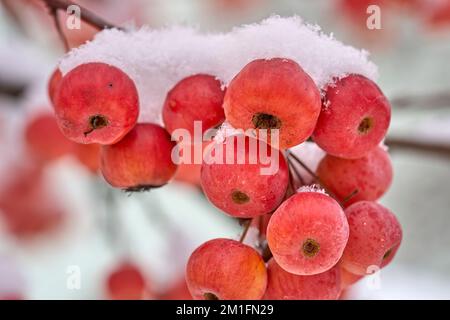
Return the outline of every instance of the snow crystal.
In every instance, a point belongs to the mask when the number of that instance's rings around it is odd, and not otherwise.
[[[324,34],[319,27],[305,24],[300,17],[283,18],[278,16],[273,16],[259,23],[237,27],[227,33],[205,34],[194,28],[177,26],[160,29],[152,29],[148,27],[126,32],[115,29],[105,30],[99,33],[94,40],[68,53],[59,65],[63,75],[80,64],[91,62],[104,62],[120,68],[134,80],[138,88],[141,106],[140,122],[161,122],[161,110],[167,92],[180,80],[192,74],[205,73],[214,75],[226,85],[246,64],[255,59],[281,57],[293,59],[311,76],[319,88],[322,88],[334,78],[338,78],[350,73],[359,73],[373,80],[377,79],[377,67],[368,58],[368,52],[344,45],[329,35]]]
[[[304,186],[303,186],[297,189],[297,192],[316,192],[324,194],[327,194],[325,190],[319,185],[315,184],[310,185]]]

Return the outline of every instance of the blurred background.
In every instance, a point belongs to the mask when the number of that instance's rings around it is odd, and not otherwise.
[[[184,267],[191,252],[205,240],[220,237],[238,238],[242,228],[238,222],[224,215],[207,202],[199,187],[198,167],[182,167],[173,183],[150,192],[131,195],[109,188],[98,174],[98,146],[73,146],[59,136],[47,92],[48,80],[65,50],[51,16],[42,0],[0,0],[0,299],[98,299],[119,298],[146,282],[144,298],[189,299],[184,282]],[[450,0],[188,0],[81,0],[75,1],[115,25],[160,27],[174,24],[193,25],[206,32],[228,31],[234,26],[256,22],[273,14],[284,16],[299,15],[345,43],[371,52],[371,58],[379,67],[379,85],[392,103],[393,117],[387,142],[394,166],[394,183],[381,201],[398,216],[404,231],[403,243],[393,263],[381,271],[379,285],[370,285],[371,278],[361,281],[345,294],[348,299],[450,299],[450,126]],[[65,26],[66,13],[60,10],[61,27],[71,49],[94,37],[97,29],[83,23],[80,30],[68,30]],[[368,30],[366,7],[376,3],[381,9],[381,30]]]

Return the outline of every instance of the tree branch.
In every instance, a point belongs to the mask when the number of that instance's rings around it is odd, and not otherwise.
[[[394,97],[389,100],[394,108],[408,108],[412,106],[423,106],[428,108],[437,107],[450,107],[450,90],[445,90],[447,91],[436,92],[423,95],[410,95]]]
[[[81,13],[81,19],[87,23],[101,30],[105,28],[116,28],[122,30],[126,30],[123,28],[115,25],[106,21],[102,18],[98,16],[94,13],[90,11],[76,3],[72,1],[64,0],[40,0],[44,2],[49,9],[51,14],[55,11],[60,10],[66,11],[69,6],[74,5],[79,6]]]
[[[450,145],[448,144],[429,142],[423,142],[415,140],[388,137],[384,143],[391,149],[407,149],[421,152],[432,153],[437,155],[446,157],[450,157]]]

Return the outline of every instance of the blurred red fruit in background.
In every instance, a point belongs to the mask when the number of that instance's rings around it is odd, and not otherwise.
[[[25,238],[35,235],[49,232],[56,229],[62,223],[64,216],[64,212],[60,205],[53,197],[44,179],[42,169],[38,167],[16,167],[11,169],[15,176],[0,190],[0,213],[5,223],[8,230],[14,235],[20,238]]]
[[[30,153],[34,159],[41,163],[47,163],[69,154],[74,150],[74,143],[64,137],[58,126],[54,115],[50,113],[41,113],[34,116],[27,124],[25,130],[25,138],[26,144]]]
[[[145,277],[137,266],[129,262],[123,262],[114,269],[107,277],[106,286],[107,296],[113,300],[141,300],[146,298],[149,293],[148,285]]]

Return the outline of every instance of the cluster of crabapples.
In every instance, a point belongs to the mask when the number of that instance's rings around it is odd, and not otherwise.
[[[214,239],[203,244],[191,254],[185,271],[187,285],[193,299],[337,299],[345,288],[364,276],[374,266],[381,268],[392,260],[401,242],[402,232],[396,217],[386,208],[375,202],[387,191],[392,179],[392,169],[389,156],[381,144],[390,123],[390,104],[375,83],[362,75],[350,74],[335,79],[321,91],[297,62],[284,58],[257,59],[247,64],[232,80],[226,89],[214,75],[195,74],[181,80],[167,94],[162,110],[163,127],[153,123],[138,123],[139,103],[137,88],[129,76],[118,68],[102,63],[85,63],[71,70],[63,78],[58,70],[49,85],[59,128],[67,138],[82,144],[101,144],[100,169],[106,181],[115,187],[133,191],[162,186],[171,180],[177,169],[171,158],[172,149],[177,145],[171,138],[171,132],[180,128],[193,132],[194,121],[201,121],[203,130],[217,127],[226,120],[232,127],[255,132],[253,136],[232,135],[210,144],[226,146],[233,143],[235,155],[242,152],[248,159],[254,140],[279,159],[278,169],[269,174],[261,174],[262,162],[207,161],[214,154],[214,148],[205,148],[200,178],[203,191],[210,202],[230,216],[245,220],[248,225],[257,225],[264,245],[253,247],[232,239]],[[291,161],[302,161],[288,150],[310,138],[328,154],[320,161],[316,173],[310,172],[322,188],[297,188],[299,175],[293,176]],[[279,142],[277,148],[269,142],[258,140],[260,131],[278,132]],[[238,150],[234,141],[243,137],[243,150]]]

